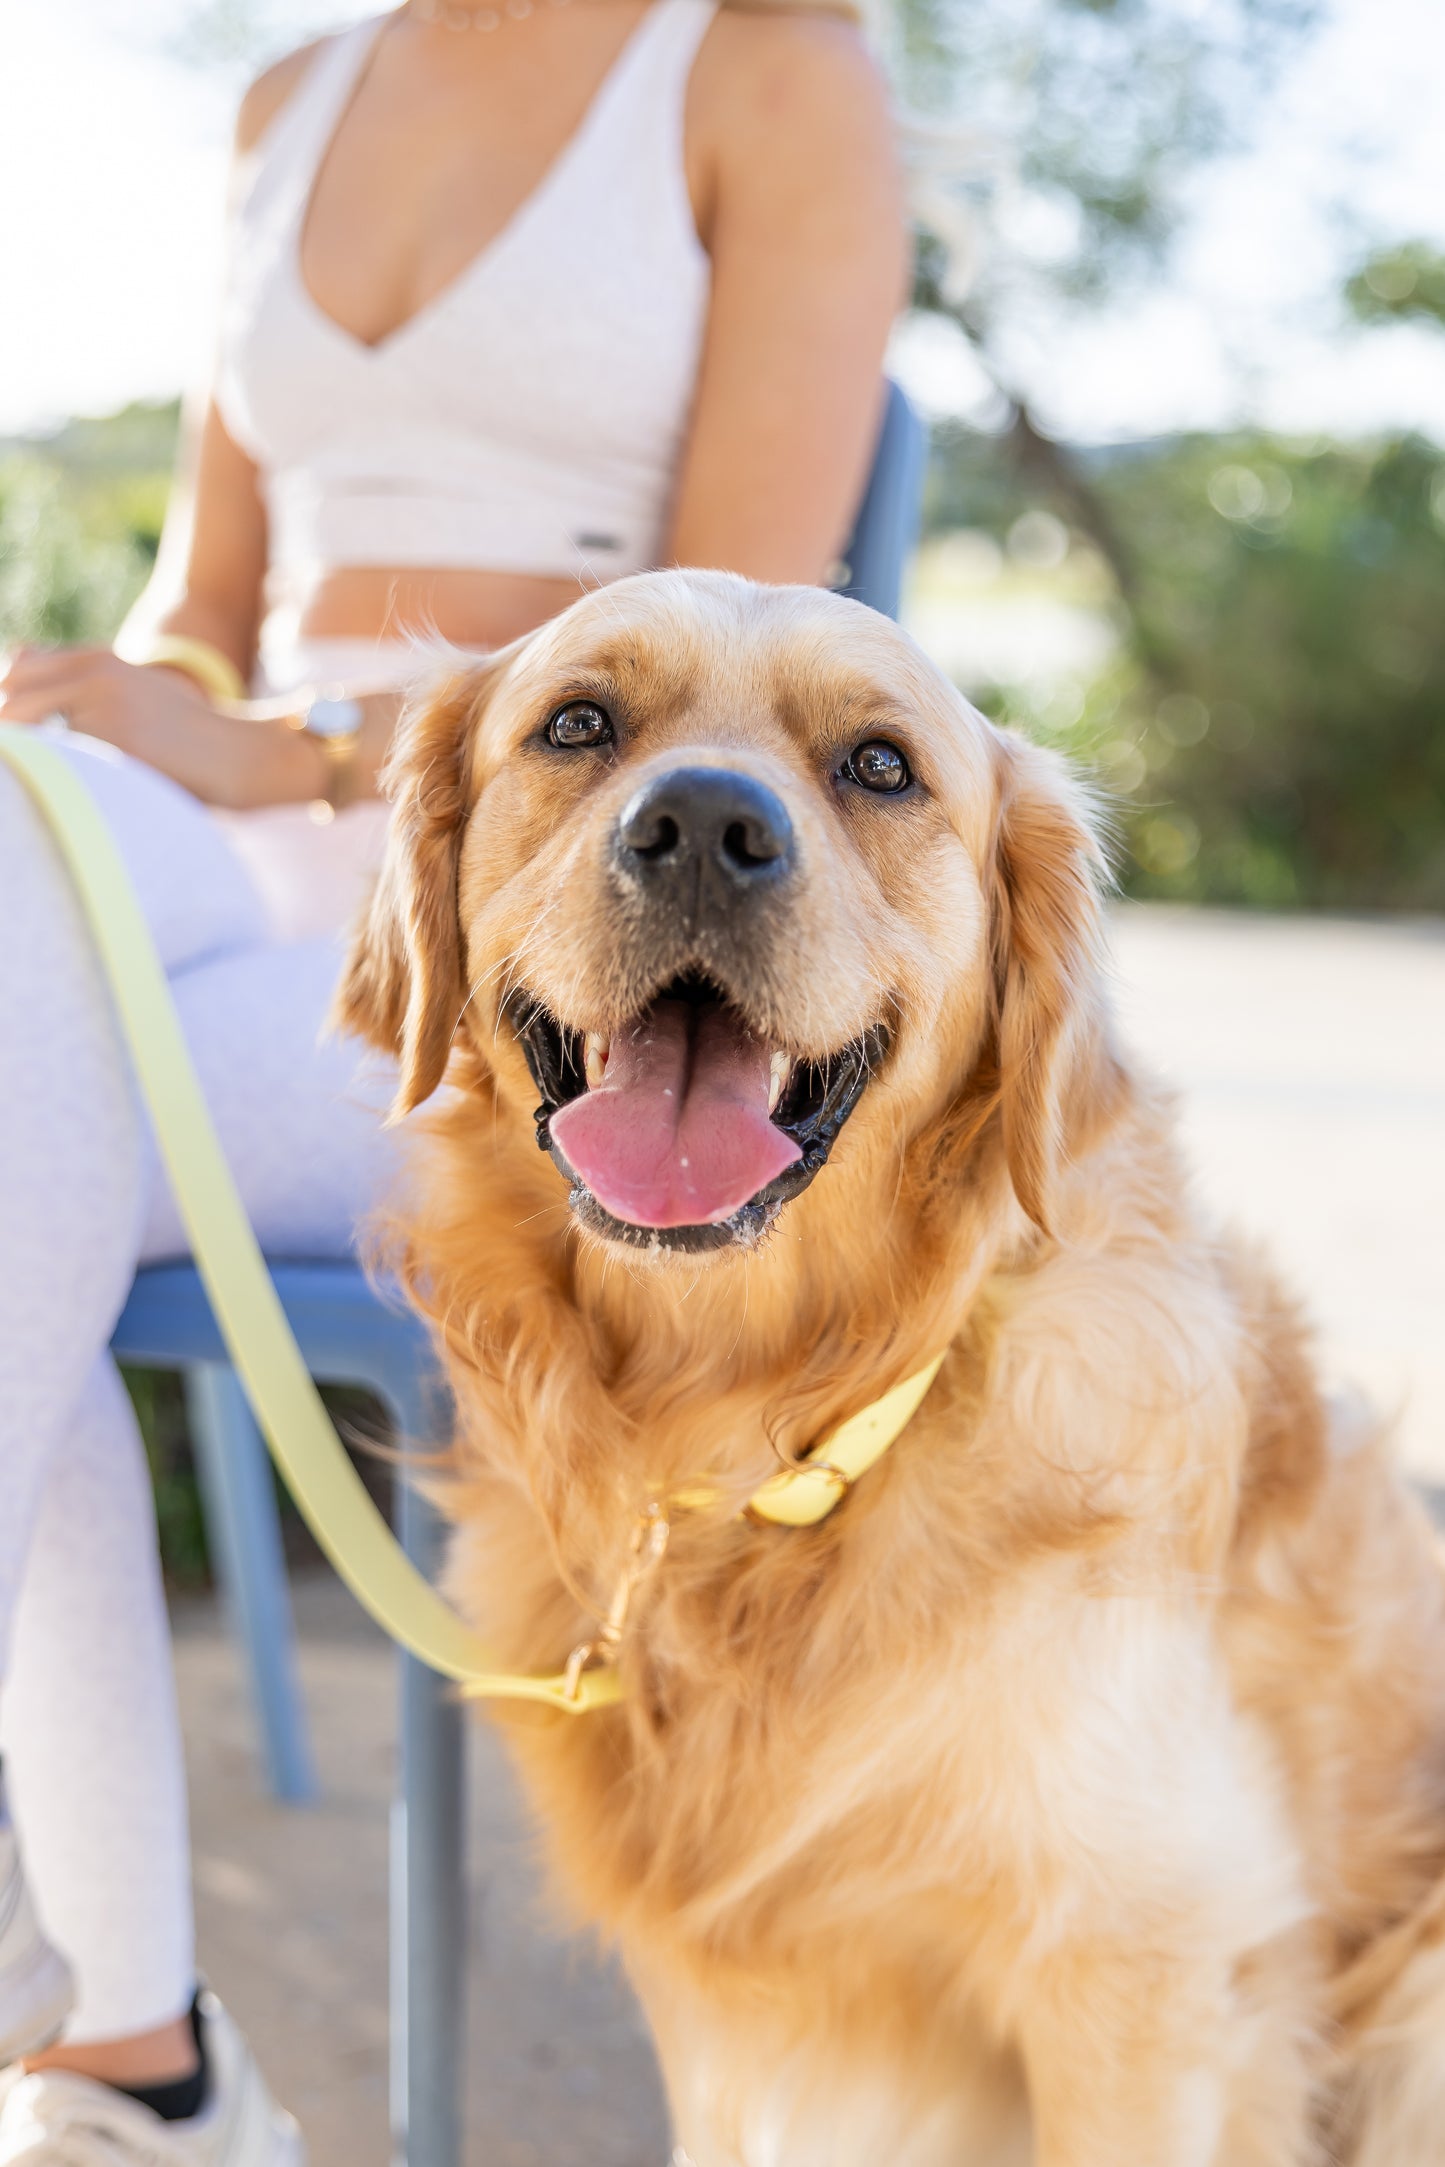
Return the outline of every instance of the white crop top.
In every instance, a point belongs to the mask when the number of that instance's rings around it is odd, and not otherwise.
[[[303,281],[299,246],[314,179],[387,18],[370,19],[328,41],[255,151],[237,212],[222,336],[217,402],[229,432],[260,468],[268,512],[270,566],[281,582],[316,565],[458,567],[607,580],[658,562],[696,379],[710,285],[709,262],[694,229],[684,166],[683,117],[688,75],[717,0],[653,0],[570,140],[510,221],[447,288],[374,348],[355,339],[317,307]]]

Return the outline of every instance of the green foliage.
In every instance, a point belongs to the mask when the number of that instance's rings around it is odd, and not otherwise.
[[[1050,711],[1014,687],[983,694],[990,711],[1050,735],[1091,762],[1120,808],[1125,887],[1137,895],[1279,907],[1445,909],[1445,451],[1414,438],[1373,446],[1299,445],[1262,436],[1181,439],[1082,461],[1083,483],[1120,551],[1128,586],[1119,656],[1081,696]],[[952,523],[966,510],[1001,539],[1028,504],[1042,504],[1079,527],[1072,495],[1044,493],[1009,439],[945,444],[932,487],[933,517]]]
[[[41,459],[11,458],[0,469],[0,645],[23,641],[79,643],[109,639],[147,576],[153,557],[153,541],[130,522],[120,505],[95,504],[92,518],[57,469]]]
[[[181,1379],[174,1373],[127,1368],[123,1373],[145,1443],[155,1501],[161,1554],[167,1581],[174,1587],[189,1589],[205,1586],[210,1578],[210,1561],[203,1514],[195,1476]]]
[[[1146,769],[1135,796],[1159,805],[1130,818],[1139,892],[1242,902],[1445,909],[1445,455],[1418,440],[1318,449],[1256,439],[1185,442],[1158,461],[1117,463],[1098,484],[1135,561],[1133,652],[1147,674],[1132,702],[1134,750]]]
[[[110,640],[153,566],[162,522],[177,425],[175,404],[134,406],[113,417],[72,422],[51,436],[0,447],[0,649],[21,641],[79,643]]]
[[[997,687],[988,704],[1083,751],[1122,801],[1126,883],[1135,893],[1271,905],[1445,908],[1445,658],[1441,628],[1445,461],[1421,442],[1319,450],[1261,439],[1163,444],[1097,460],[1051,438],[1030,403],[1081,312],[1109,304],[1165,267],[1191,179],[1205,160],[1247,143],[1279,65],[1320,12],[1306,0],[1224,0],[1188,10],[1162,0],[897,0],[901,78],[913,102],[942,117],[962,111],[1014,151],[1014,174],[972,288],[959,299],[944,239],[924,237],[915,300],[957,322],[1000,395],[1003,436],[942,445],[929,488],[933,522],[987,527],[1001,541],[1031,505],[1061,518],[1111,569],[1123,639],[1117,661],[1077,697]],[[1350,281],[1344,298],[1358,322],[1445,322],[1445,256],[1420,242],[1377,250]]]
[[[1445,255],[1429,244],[1417,241],[1375,252],[1345,284],[1345,301],[1358,321],[1374,324],[1419,320],[1445,327]]]

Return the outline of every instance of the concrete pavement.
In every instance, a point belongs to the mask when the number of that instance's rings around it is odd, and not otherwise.
[[[1265,1240],[1318,1324],[1326,1370],[1360,1384],[1397,1417],[1400,1450],[1421,1479],[1445,1487],[1445,920],[1413,923],[1295,918],[1126,905],[1114,915],[1121,1009],[1132,1044],[1180,1089],[1184,1139],[1204,1196],[1220,1211]]]

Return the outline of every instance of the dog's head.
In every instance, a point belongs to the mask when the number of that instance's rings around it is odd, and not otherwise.
[[[388,768],[396,810],[387,863],[342,981],[340,1019],[399,1057],[399,1111],[434,1091],[460,1035],[489,1072],[502,1102],[530,1110],[580,1223],[604,1239],[667,1253],[750,1247],[834,1156],[826,1181],[855,1183],[858,1235],[897,1187],[901,1154],[921,1150],[941,1172],[987,1129],[1023,1210],[1043,1225],[1077,1101],[1103,1056],[1095,1011],[1098,845],[1062,766],[979,718],[896,627],[862,607],[812,589],[764,589],[727,575],[677,572],[636,577],[584,600],[530,638],[445,682],[404,723]]]

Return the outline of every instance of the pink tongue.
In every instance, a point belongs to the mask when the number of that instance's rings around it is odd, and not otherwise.
[[[604,1082],[558,1110],[551,1118],[550,1133],[569,1165],[609,1212],[630,1224],[652,1227],[710,1224],[724,1220],[802,1155],[799,1146],[769,1120],[770,1057],[767,1048],[722,1008],[661,1000],[611,1042]]]

